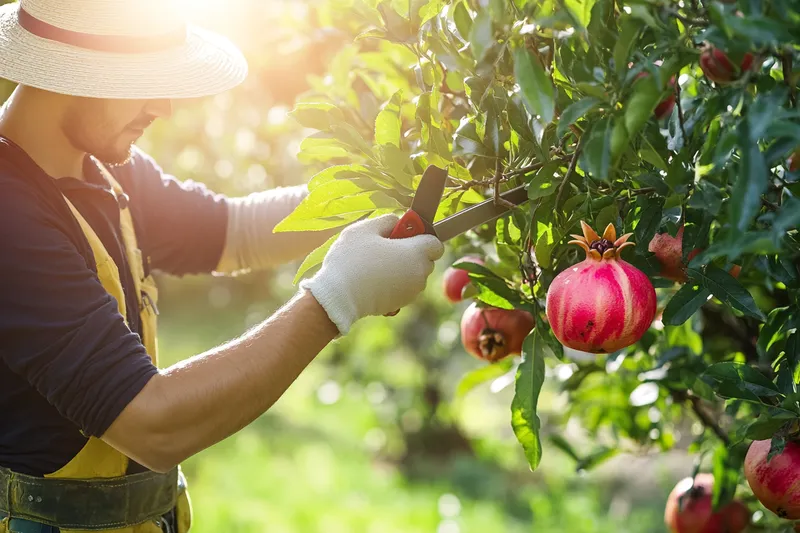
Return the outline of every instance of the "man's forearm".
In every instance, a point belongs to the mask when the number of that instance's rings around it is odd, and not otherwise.
[[[312,360],[339,332],[324,310],[309,292],[301,292],[266,321],[236,340],[163,370],[151,380],[111,426],[102,438],[130,457],[154,470],[165,470],[186,458],[224,439],[247,425],[271,407]]]
[[[304,186],[283,187],[251,194],[245,197],[228,199],[228,215],[225,245],[218,264],[213,271],[217,274],[236,274],[253,270],[262,270],[303,258],[343,228],[338,228],[316,231],[272,232],[278,223],[292,213],[308,194],[308,188]]]

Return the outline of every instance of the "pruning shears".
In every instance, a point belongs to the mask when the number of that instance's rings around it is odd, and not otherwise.
[[[434,219],[443,195],[448,174],[447,170],[431,165],[424,171],[410,207],[394,227],[389,238],[395,239],[412,237],[416,235],[429,234],[436,236],[440,241],[444,242],[469,230],[499,217],[515,206],[523,203],[529,199],[524,184],[498,195],[506,202],[499,204],[493,198],[471,206],[434,223]],[[395,316],[399,310],[386,315]]]
[[[424,171],[410,207],[397,223],[389,238],[405,238],[423,234],[432,234],[444,242],[469,230],[499,217],[509,211],[513,207],[528,201],[528,194],[523,184],[498,195],[504,200],[502,204],[490,199],[471,206],[434,223],[434,219],[443,194],[448,174],[445,170],[430,164]]]

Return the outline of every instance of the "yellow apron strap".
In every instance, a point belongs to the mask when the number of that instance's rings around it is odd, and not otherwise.
[[[77,220],[92,249],[96,264],[98,276],[106,291],[114,297],[117,301],[119,311],[123,318],[127,318],[126,309],[126,303],[118,269],[118,268],[103,245],[97,234],[86,220],[69,200],[64,197],[73,214]]]

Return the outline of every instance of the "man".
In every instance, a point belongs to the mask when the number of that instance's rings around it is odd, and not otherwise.
[[[398,217],[384,216],[350,225],[331,248],[320,269],[283,308],[236,340],[166,369],[158,370],[156,339],[157,291],[150,272],[158,270],[178,275],[203,272],[231,273],[267,267],[304,256],[328,234],[272,234],[272,228],[307,194],[304,188],[288,188],[235,199],[214,194],[199,184],[178,182],[133,144],[154,119],[170,117],[172,99],[205,96],[229,89],[242,81],[248,70],[243,56],[225,39],[188,25],[164,0],[25,0],[0,7],[0,76],[19,84],[0,114],[0,533],[86,530],[141,532],[189,530],[190,516],[186,484],[176,464],[231,435],[265,412],[330,340],[348,333],[353,323],[366,315],[385,315],[410,303],[423,288],[444,246],[433,236],[387,239]]]

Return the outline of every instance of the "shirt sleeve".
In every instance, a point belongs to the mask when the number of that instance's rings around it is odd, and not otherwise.
[[[190,180],[180,181],[175,177],[164,172],[154,159],[135,146],[131,162],[118,171],[120,182],[130,197],[134,218],[141,234],[140,245],[150,261],[150,267],[174,275],[211,273],[219,262],[225,245],[228,216],[227,198],[223,195],[213,192],[206,185]]]
[[[90,436],[101,436],[124,408],[157,372],[137,335],[129,330],[117,308],[116,300],[105,291],[92,267],[80,252],[63,221],[37,199],[35,192],[23,183],[18,184],[0,180],[0,316],[0,358],[11,370],[22,377],[65,417]]]

